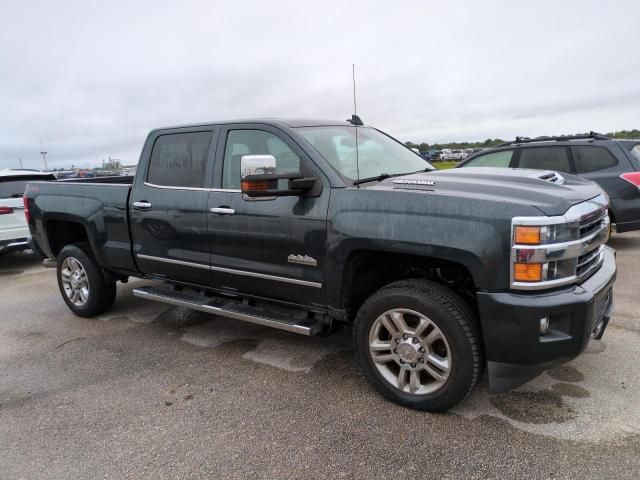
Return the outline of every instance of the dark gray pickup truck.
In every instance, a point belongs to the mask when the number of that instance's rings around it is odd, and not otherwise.
[[[472,391],[487,365],[490,389],[500,392],[516,387],[552,366],[571,360],[582,352],[590,340],[602,337],[612,310],[612,286],[616,276],[615,253],[605,245],[609,233],[608,198],[596,184],[550,171],[473,168],[439,171],[397,141],[376,129],[346,122],[253,120],[205,124],[153,130],[145,143],[135,178],[29,184],[24,198],[34,250],[56,261],[61,296],[75,314],[88,317],[104,312],[115,302],[116,282],[138,277],[157,280],[160,284],[133,289],[136,296],[306,335],[326,334],[342,324],[352,324],[355,355],[364,375],[381,394],[402,405],[432,411],[448,410]]]

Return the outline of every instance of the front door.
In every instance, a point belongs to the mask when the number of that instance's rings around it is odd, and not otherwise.
[[[198,129],[179,129],[161,132],[147,142],[153,149],[149,152],[142,152],[149,156],[146,171],[138,171],[130,200],[130,224],[134,255],[139,269],[148,276],[166,278],[190,284],[208,286],[210,282],[210,250],[207,240],[207,201],[211,184],[217,130],[210,127]]]
[[[208,223],[211,252],[212,281],[215,286],[226,291],[279,299],[295,303],[325,305],[325,288],[324,281],[327,224],[326,220],[330,189],[322,174],[293,140],[277,128],[258,124],[229,126],[222,130],[216,156],[215,189],[209,194],[208,209]],[[318,177],[324,183],[322,191],[317,197],[296,196],[251,200],[240,192],[240,161],[243,155],[267,154],[276,157],[277,172],[303,171],[305,175]]]

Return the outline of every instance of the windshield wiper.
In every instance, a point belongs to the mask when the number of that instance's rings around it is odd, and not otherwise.
[[[392,175],[387,173],[383,173],[376,176],[359,179],[354,181],[353,184],[356,185],[373,181],[381,181],[385,179],[390,178],[397,175]]]
[[[427,168],[416,171],[392,174],[386,173],[378,174],[380,175],[365,178],[356,180],[352,184],[357,185],[364,183],[375,181],[381,181],[389,178],[407,175],[424,172],[431,172],[436,169]]]

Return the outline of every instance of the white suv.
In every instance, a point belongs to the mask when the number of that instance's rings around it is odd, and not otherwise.
[[[29,230],[24,213],[24,207],[22,197],[27,183],[31,181],[55,180],[54,174],[32,170],[10,170],[0,170],[0,254],[28,248]]]
[[[458,149],[442,149],[441,159],[450,161],[455,160],[463,160],[467,158],[467,154],[465,151]]]

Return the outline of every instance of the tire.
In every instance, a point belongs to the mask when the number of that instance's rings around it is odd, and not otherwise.
[[[64,301],[72,312],[81,317],[92,317],[106,311],[114,304],[116,296],[116,282],[107,282],[100,267],[94,259],[88,244],[83,242],[65,246],[57,257],[57,276],[59,288]]]
[[[356,359],[364,375],[376,390],[389,400],[407,407],[432,412],[446,411],[461,402],[475,387],[482,372],[484,364],[475,314],[461,297],[437,283],[425,280],[402,280],[382,288],[365,301],[358,313],[354,324],[353,339]]]
[[[608,211],[609,219],[610,219],[609,232],[609,238],[606,243],[612,238],[617,235],[617,232],[615,218],[610,208]]]

